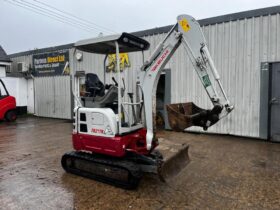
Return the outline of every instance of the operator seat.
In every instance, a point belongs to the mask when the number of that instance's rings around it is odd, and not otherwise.
[[[94,108],[111,107],[114,102],[117,102],[118,96],[118,88],[114,85],[105,85],[109,88],[108,89],[105,94],[105,89],[106,89],[104,85],[99,79],[97,75],[92,73],[88,73],[87,75],[86,73],[86,81],[85,83],[86,87],[86,91],[87,93],[85,97],[81,97],[85,107]]]
[[[100,97],[100,96],[95,97],[94,100],[94,107],[99,108],[106,107],[107,105],[111,105],[115,102],[117,101],[118,97],[118,88],[116,86],[112,85],[108,90],[105,95]]]
[[[87,73],[86,76],[85,87],[86,85],[86,92],[87,92],[86,96],[89,97],[104,96],[105,94],[105,88],[104,84],[100,81],[97,75],[93,73]]]

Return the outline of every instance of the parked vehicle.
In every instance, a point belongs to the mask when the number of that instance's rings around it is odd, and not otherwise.
[[[5,120],[11,122],[11,121],[15,121],[17,117],[16,112],[16,101],[15,97],[9,95],[9,93],[3,81],[0,78],[0,120]]]

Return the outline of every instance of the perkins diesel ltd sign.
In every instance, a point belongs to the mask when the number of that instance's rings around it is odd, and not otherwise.
[[[69,52],[68,50],[64,50],[62,51],[58,51],[47,53],[41,54],[37,54],[33,55],[33,61],[34,75],[36,76],[40,76],[61,75],[65,75],[69,74]]]

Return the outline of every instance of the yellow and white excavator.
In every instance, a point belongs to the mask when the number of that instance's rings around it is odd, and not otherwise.
[[[131,189],[136,188],[144,173],[158,174],[162,181],[175,175],[189,163],[188,151],[188,144],[175,147],[177,152],[167,157],[161,154],[157,149],[159,142],[156,136],[155,127],[155,93],[160,74],[179,46],[182,44],[188,55],[199,78],[213,105],[211,111],[200,108],[191,102],[167,105],[169,124],[174,131],[182,131],[191,126],[199,126],[205,129],[216,123],[231,112],[233,108],[228,99],[220,81],[220,77],[208,50],[204,36],[199,24],[194,18],[188,15],[181,15],[177,17],[177,22],[162,41],[161,41],[147,61],[143,63],[138,75],[134,94],[126,91],[124,80],[120,71],[120,53],[127,53],[147,50],[150,45],[147,41],[128,33],[78,41],[75,45],[76,50],[105,55],[104,64],[108,55],[116,53],[117,69],[117,77],[111,79],[115,83],[105,85],[101,82],[96,74],[77,71],[74,76],[74,88],[73,92],[76,103],[74,110],[74,116],[72,140],[75,151],[64,154],[61,161],[65,171],[114,185],[119,187]],[[82,97],[80,94],[80,82],[84,78],[86,90]]]

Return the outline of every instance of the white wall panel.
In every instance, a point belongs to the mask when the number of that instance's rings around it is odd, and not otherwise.
[[[49,77],[36,77],[34,81],[35,93],[35,113],[37,116],[54,118],[67,119],[71,119],[72,108],[71,93],[71,89],[70,76],[51,76]]]
[[[35,113],[35,109],[34,104],[35,106],[34,102],[35,104],[34,99],[34,80],[32,79],[28,79],[27,82],[27,112],[33,114]]]
[[[7,77],[3,78],[1,78],[3,81],[10,95],[15,97],[16,99],[16,105],[20,107],[25,106],[27,106],[27,80],[23,78]]]

